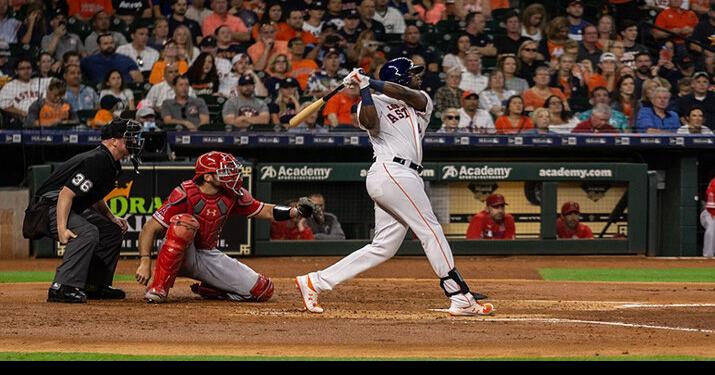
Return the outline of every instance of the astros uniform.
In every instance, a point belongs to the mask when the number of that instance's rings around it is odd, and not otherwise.
[[[356,276],[361,273],[382,263],[395,255],[409,228],[416,234],[435,273],[441,278],[446,277],[455,266],[451,250],[425,192],[424,182],[418,173],[423,155],[422,140],[433,109],[433,103],[427,94],[422,91],[427,100],[425,112],[419,112],[401,100],[394,99],[382,94],[373,94],[373,100],[380,123],[379,133],[375,136],[370,135],[375,160],[368,173],[366,182],[367,192],[375,203],[375,235],[372,243],[354,252],[330,267],[309,275],[316,292],[331,290],[337,285]],[[452,293],[461,290],[455,281],[450,280],[445,283],[445,289]],[[462,302],[467,298],[463,295],[459,294],[450,298]],[[359,114],[362,103],[358,107]]]

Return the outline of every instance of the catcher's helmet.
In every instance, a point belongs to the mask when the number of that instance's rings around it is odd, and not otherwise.
[[[215,173],[218,181],[222,184],[224,188],[231,190],[239,195],[242,184],[242,166],[234,156],[228,153],[216,151],[213,151],[200,155],[195,164],[195,175],[194,180],[205,174],[211,174]]]
[[[392,82],[406,86],[410,83],[410,73],[415,74],[421,74],[424,70],[424,66],[416,65],[409,59],[405,57],[398,57],[385,63],[380,70],[379,75],[380,80]]]

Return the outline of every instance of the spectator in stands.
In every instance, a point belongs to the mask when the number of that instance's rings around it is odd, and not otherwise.
[[[505,108],[505,114],[498,118],[495,125],[498,134],[518,134],[534,128],[530,118],[524,114],[524,101],[521,96],[515,95],[508,99]]]
[[[7,82],[12,79],[13,72],[13,68],[11,64],[9,64],[9,60],[12,54],[11,53],[9,45],[7,43],[0,41],[0,88]]]
[[[270,96],[274,98],[278,95],[278,91],[282,82],[287,78],[291,70],[290,62],[287,55],[283,54],[278,54],[273,57],[270,62],[266,71],[268,73],[264,80],[264,84],[268,90]]]
[[[278,32],[275,40],[288,42],[294,38],[298,38],[306,45],[313,47],[318,44],[318,39],[311,33],[303,30],[304,19],[303,18],[303,12],[299,9],[293,9],[288,12],[288,17],[285,22],[286,28]]]
[[[270,240],[314,240],[314,235],[309,225],[308,227],[306,218],[300,216],[284,221],[271,221],[270,236]],[[285,204],[296,209],[298,202],[297,200],[291,200]]]
[[[256,96],[263,97],[268,96],[268,92],[258,75],[253,69],[253,65],[249,56],[245,54],[238,54],[232,59],[231,64],[234,71],[222,74],[219,70],[219,77],[220,81],[219,86],[219,93],[224,96],[229,97],[233,97],[238,95],[238,82],[240,77],[244,75],[251,75],[254,81],[254,93]],[[219,60],[217,59],[217,64]]]
[[[616,73],[617,57],[613,54],[608,52],[601,55],[597,71],[588,75],[585,80],[590,94],[596,87],[605,87],[609,93],[615,91],[616,82],[617,78]]]
[[[623,113],[626,116],[628,124],[628,128],[622,130],[625,132],[632,132],[635,122],[635,118],[640,108],[640,102],[635,95],[635,78],[629,74],[620,78],[617,84],[616,90],[613,92],[612,96],[614,99],[612,108],[616,111]]]
[[[693,33],[699,21],[697,15],[692,11],[680,8],[684,0],[669,0],[668,8],[659,13],[654,23],[658,28],[652,28],[652,34],[655,39],[662,41],[669,40],[675,43],[676,53],[678,56],[683,54],[686,49],[683,37],[690,37]],[[657,29],[666,29],[668,32]]]
[[[705,117],[704,122],[707,126],[715,127],[715,92],[709,90],[710,82],[710,76],[705,72],[701,71],[696,73],[692,76],[692,93],[681,98],[679,98],[676,104],[677,110],[681,117],[688,113],[690,108],[694,106],[700,107],[704,112]]]
[[[199,44],[202,37],[202,30],[199,23],[186,17],[186,14],[188,10],[188,0],[174,0],[171,6],[172,11],[171,15],[168,19],[169,35],[174,35],[179,26],[184,26],[190,31],[192,43]]]
[[[584,29],[589,23],[582,19],[584,9],[583,4],[581,0],[571,0],[567,2],[566,12],[569,25],[568,38],[573,39],[571,40],[581,41],[584,33]]]
[[[597,26],[598,34],[598,46],[606,53],[606,48],[610,42],[615,40],[616,34],[615,23],[613,17],[607,14],[604,14],[599,18]]]
[[[343,74],[340,70],[339,50],[332,48],[330,50],[326,51],[322,70],[314,72],[308,79],[307,94],[320,99],[322,97],[340,85],[339,79],[342,79]]]
[[[460,88],[464,91],[470,91],[478,93],[482,92],[488,86],[488,78],[481,73],[482,67],[481,56],[476,50],[472,49],[467,53],[465,61],[465,70],[462,72],[462,76],[460,84]]]
[[[642,107],[638,113],[636,123],[636,130],[640,133],[675,133],[680,126],[679,117],[677,113],[667,110],[671,94],[667,88],[663,87],[659,87],[655,89],[652,100],[652,107]]]
[[[100,99],[107,95],[112,95],[116,97],[120,100],[116,107],[115,117],[118,117],[124,110],[128,110],[132,111],[136,109],[133,92],[125,86],[121,73],[117,70],[111,70],[105,78],[102,85],[102,89],[100,93]]]
[[[420,89],[424,91],[432,98],[436,92],[443,84],[442,74],[437,71],[432,71],[425,69],[421,74],[422,82]],[[380,56],[376,56],[370,68],[370,72],[379,74],[379,70],[387,61]],[[425,60],[420,54],[415,54],[407,57],[412,60],[414,65],[419,66],[428,66]]]
[[[617,129],[610,125],[609,122],[611,115],[611,109],[608,105],[600,103],[595,105],[591,112],[590,118],[578,124],[571,132],[574,133],[620,133]]]
[[[643,84],[643,91],[640,104],[641,108],[646,107],[652,107],[652,102],[654,95],[656,89],[660,87],[666,88],[670,91],[671,86],[667,80],[661,77],[654,77],[656,78],[646,80]]]
[[[97,42],[100,47],[100,53],[85,57],[81,61],[80,65],[84,76],[90,81],[94,83],[101,83],[109,71],[116,69],[120,71],[124,81],[143,82],[143,77],[138,67],[134,61],[128,57],[115,52],[115,43],[112,34],[102,34],[97,37]]]
[[[260,32],[259,40],[248,48],[247,53],[254,62],[254,68],[259,71],[265,70],[270,60],[277,55],[280,54],[288,55],[289,53],[288,46],[286,41],[279,41],[275,39],[277,29],[275,24],[271,23],[264,23],[259,26]]]
[[[461,107],[460,102],[464,91],[459,87],[461,82],[462,72],[460,68],[456,67],[452,67],[446,74],[446,84],[437,90],[434,97],[434,102],[435,108],[438,112],[450,107],[457,108]]]
[[[463,131],[459,128],[459,124],[461,120],[460,109],[451,107],[441,110],[441,119],[442,123],[441,127],[437,131],[437,133],[454,133]]]
[[[309,197],[315,205],[315,210],[314,215],[306,220],[306,223],[313,233],[316,240],[345,240],[345,235],[343,231],[336,215],[325,211],[325,199],[323,195],[319,193],[312,193]]]
[[[352,127],[351,108],[359,102],[360,96],[359,87],[350,87],[339,92],[328,101],[325,106],[323,112],[324,122],[323,120],[324,126],[339,127]]]
[[[291,28],[284,22],[283,11],[283,5],[276,2],[268,2],[259,22],[253,25],[251,29],[251,34],[252,40],[259,40],[260,26],[264,24],[274,24],[276,28],[276,40],[283,40],[287,41],[287,39],[278,39],[278,36]]]
[[[414,25],[407,26],[403,36],[404,44],[392,48],[388,58],[392,59],[398,57],[405,57],[410,58],[412,55],[419,54],[425,59],[427,63],[426,67],[428,71],[435,72],[439,72],[439,63],[436,56],[436,52],[433,47],[424,45],[420,42],[421,38],[421,34],[419,28]]]
[[[55,61],[52,55],[47,52],[40,52],[37,58],[37,72],[36,76],[42,78],[50,78],[57,75],[57,71],[53,70],[56,68],[59,68],[59,65],[55,65]]]
[[[305,133],[320,134],[324,134],[329,132],[328,128],[325,127],[318,124],[318,119],[320,114],[319,111],[315,111],[305,118],[303,122],[294,127],[290,128],[285,131],[288,133]],[[300,106],[298,113],[311,104],[307,102]]]
[[[325,12],[323,16],[323,20],[327,23],[333,24],[339,29],[343,28],[344,22],[343,18],[346,12],[343,11],[343,4],[342,0],[327,0],[326,5]],[[355,10],[354,8],[349,10]],[[400,16],[402,17],[402,13]]]
[[[126,38],[119,32],[110,30],[111,18],[109,11],[98,11],[92,18],[92,22],[93,32],[86,37],[84,43],[84,49],[87,54],[90,55],[96,54],[101,49],[99,37],[106,34],[111,34],[115,47],[123,45],[127,43]]]
[[[487,110],[495,119],[504,114],[504,104],[508,98],[518,94],[516,91],[506,89],[504,74],[501,70],[493,70],[489,75],[489,82],[486,90],[482,91],[479,95],[480,99],[480,108]]]
[[[216,28],[214,44],[217,49],[215,55],[218,57],[231,61],[236,54],[246,52],[246,48],[242,45],[234,42],[231,30],[226,25],[222,25]],[[213,37],[206,37],[210,38],[214,39]]]
[[[593,66],[597,66],[600,63],[602,51],[598,45],[598,30],[596,26],[589,24],[583,29],[583,38],[579,45],[579,53],[577,59],[578,61],[589,60]]]
[[[65,102],[63,99],[66,89],[66,82],[52,77],[47,87],[46,97],[37,100],[29,107],[28,114],[24,125],[26,128],[39,127],[51,127],[63,124],[74,124],[78,123],[77,116],[70,104]]]
[[[612,102],[611,95],[605,87],[601,86],[594,89],[591,94],[590,104],[594,107],[599,104],[603,104],[612,107]],[[620,132],[628,132],[631,128],[628,123],[627,117],[621,112],[615,109],[612,109],[610,115],[609,124]],[[585,121],[591,117],[591,109],[580,113],[578,117],[579,121]]]
[[[300,107],[298,88],[299,86],[297,81],[293,78],[287,77],[279,82],[279,88],[276,93],[276,97],[274,101],[270,103],[268,107],[271,119],[271,123],[276,129],[280,129],[282,127],[287,127],[289,121],[297,112]]]
[[[517,76],[516,75],[519,69],[519,61],[516,56],[507,54],[508,55],[501,55],[498,59],[496,69],[503,73],[505,82],[505,88],[512,91],[520,95],[529,88],[529,83],[524,79]]]
[[[150,47],[158,51],[163,51],[164,45],[169,38],[169,31],[168,20],[164,17],[155,17],[152,33],[147,43]]]
[[[375,0],[375,13],[373,17],[374,20],[381,23],[385,28],[386,34],[402,34],[406,31],[406,26],[404,17],[400,11],[392,6],[388,6],[389,0]]]
[[[384,40],[386,32],[384,25],[378,21],[374,19],[376,9],[374,0],[362,0],[357,8],[360,18],[360,22],[358,28],[360,32],[364,30],[372,30],[375,34],[375,40]]]
[[[563,54],[558,59],[557,69],[550,78],[549,86],[561,90],[569,104],[568,107],[576,111],[582,110],[585,106],[588,90],[579,65],[576,64],[575,55]]]
[[[545,102],[544,106],[550,113],[549,127],[552,131],[560,133],[570,133],[573,128],[577,126],[580,121],[576,118],[571,116],[569,112],[564,109],[564,101],[558,96],[552,94]]]
[[[178,55],[185,58],[189,65],[191,65],[200,52],[198,48],[194,46],[192,39],[190,30],[186,26],[180,25],[173,31],[172,39],[176,42],[178,50]]]
[[[44,78],[32,78],[33,74],[33,66],[31,60],[26,57],[19,57],[15,65],[15,79],[5,84],[0,91],[0,109],[2,109],[5,119],[4,123],[13,128],[18,128],[22,127],[30,105],[42,95],[46,90],[50,79]]]
[[[179,75],[179,70],[176,64],[166,65],[164,72],[164,80],[161,82],[151,87],[144,100],[142,106],[148,106],[153,109],[159,114],[162,105],[165,100],[174,98],[175,92],[173,85],[174,80]],[[189,88],[189,96],[195,97],[194,89]]]
[[[483,134],[492,134],[496,132],[495,126],[492,117],[486,110],[480,109],[480,95],[476,93],[468,91],[464,91],[462,98],[462,105],[458,115],[460,115],[459,128],[465,131]]]
[[[593,234],[590,228],[586,225],[579,222],[580,216],[580,207],[578,203],[573,201],[566,201],[561,208],[561,215],[557,220],[556,224],[557,236],[560,239],[593,239]]]
[[[566,111],[570,110],[566,97],[560,89],[551,87],[548,86],[550,79],[549,69],[544,66],[540,66],[535,70],[534,77],[534,86],[529,89],[524,91],[523,98],[526,112],[530,112],[539,107],[543,107],[547,98],[552,95],[556,95],[561,98],[564,103]]]
[[[25,20],[18,30],[17,35],[18,42],[24,44],[37,46],[41,45],[42,38],[46,35],[46,23],[42,3],[31,3],[26,9],[26,16]]]
[[[547,21],[547,14],[543,5],[539,3],[533,3],[526,7],[523,12],[521,23],[522,24],[521,31],[522,36],[529,38],[538,43],[544,37]]]
[[[339,29],[338,34],[346,43],[346,51],[350,60],[356,61],[357,57],[353,56],[350,51],[354,50],[359,36],[362,30],[358,30],[360,23],[360,15],[356,9],[352,9],[344,12],[342,25]]]
[[[79,65],[74,64],[65,66],[63,72],[63,78],[67,85],[64,100],[76,111],[82,111],[95,110],[99,101],[99,98],[95,90],[91,87],[82,84],[81,70]]]
[[[306,44],[302,38],[296,37],[287,42],[290,50],[290,59],[289,63],[291,67],[290,76],[296,79],[300,85],[301,91],[305,91],[307,87],[309,76],[315,71],[319,69],[318,64],[312,59],[304,58],[305,46]]]
[[[704,121],[705,120],[704,111],[702,108],[695,106],[691,106],[685,117],[685,125],[681,126],[677,131],[678,134],[699,134],[712,135],[713,131],[708,127]]]
[[[55,11],[48,23],[52,31],[43,37],[40,44],[43,51],[45,51],[54,56],[56,60],[61,60],[62,56],[68,51],[72,51],[80,53],[84,53],[84,47],[82,42],[78,35],[68,32],[66,25],[66,16],[60,11]]]
[[[523,42],[530,40],[528,37],[521,35],[521,23],[519,15],[516,11],[509,11],[504,18],[506,34],[496,36],[494,42],[499,55],[506,54],[516,54],[519,48]]]
[[[550,128],[550,124],[551,116],[549,110],[545,108],[538,108],[532,112],[531,117],[532,122],[534,125],[534,129],[533,129],[524,133],[531,134],[549,134],[553,132]]]
[[[192,88],[197,96],[213,95],[217,95],[219,87],[219,79],[214,60],[214,58],[210,53],[202,52],[198,56],[185,75],[189,80],[191,88]]]
[[[466,21],[467,25],[465,31],[470,37],[470,42],[471,46],[476,48],[480,55],[492,57],[497,55],[497,49],[494,45],[494,39],[490,34],[486,32],[486,18],[483,14],[477,13],[468,14]]]
[[[156,114],[152,108],[148,107],[142,107],[137,110],[135,116],[135,120],[141,123],[143,127],[143,131],[154,131],[159,130],[156,120]]]
[[[0,41],[3,41],[9,44],[17,43],[17,32],[21,25],[21,22],[14,18],[8,16],[8,0],[0,0]]]
[[[190,84],[187,76],[176,76],[173,82],[175,97],[164,101],[161,106],[161,114],[165,128],[175,127],[177,131],[186,130],[193,131],[197,131],[201,126],[209,124],[209,113],[208,108],[203,99],[189,97]]]
[[[111,0],[83,0],[81,1],[68,1],[68,16],[77,18],[81,21],[86,22],[89,20],[99,12],[104,12],[108,13],[112,11],[112,5]]]
[[[255,11],[259,10],[252,7],[244,1],[239,1],[233,0],[232,5],[228,12],[228,13],[241,19],[249,30],[258,22],[259,18]],[[193,4],[194,0],[192,0]]]
[[[124,44],[117,47],[116,52],[126,56],[133,60],[137,65],[140,71],[149,75],[155,63],[159,60],[160,56],[159,52],[147,45],[149,36],[149,27],[147,23],[138,22],[130,27],[130,31],[132,39],[131,43]]]
[[[544,60],[549,61],[554,60],[564,53],[564,45],[569,39],[568,35],[570,28],[569,21],[564,17],[556,17],[551,20],[547,28],[546,37],[539,42],[538,52],[543,56]],[[597,31],[594,39],[597,39]]]
[[[100,100],[100,109],[96,113],[93,119],[89,120],[89,126],[96,129],[106,125],[112,122],[115,118],[114,113],[118,104],[120,101],[119,99],[111,95],[107,95]]]
[[[429,0],[423,1],[414,5],[414,9],[417,14],[418,18],[425,23],[434,25],[444,18],[446,11],[446,7],[444,3],[440,1],[434,0]]]
[[[200,24],[203,24],[205,18],[212,13],[209,9],[205,8],[206,0],[191,0],[190,4],[186,12],[186,17]]]
[[[502,240],[515,239],[515,222],[513,216],[505,212],[506,203],[503,195],[499,194],[490,194],[486,200],[486,208],[472,217],[469,224],[466,234],[466,239],[475,240],[475,239]]]
[[[241,18],[228,14],[228,0],[212,0],[211,3],[212,13],[205,17],[202,26],[202,33],[204,37],[211,35],[214,35],[214,31],[221,25],[228,25],[233,34],[233,39],[238,42],[244,42],[249,41],[251,36],[249,30]]]
[[[636,66],[635,62],[636,54],[642,52],[648,52],[648,48],[638,43],[638,25],[633,21],[625,19],[620,28],[619,34],[621,38],[624,48],[624,54],[620,61],[624,64],[635,68]]]
[[[636,67],[635,74],[636,81],[635,95],[639,98],[642,94],[642,89],[644,81],[655,77],[653,69],[652,59],[649,53],[645,52],[641,52],[636,54],[635,59],[635,63]]]
[[[461,71],[465,70],[465,61],[467,52],[469,51],[471,46],[470,37],[468,34],[463,34],[458,36],[455,40],[454,48],[452,52],[445,55],[442,61],[442,68],[444,72],[446,72],[453,68],[457,68]]]
[[[228,127],[244,130],[253,125],[268,125],[270,120],[268,107],[265,102],[255,97],[254,93],[255,87],[255,81],[253,76],[249,74],[243,74],[238,81],[238,95],[227,100],[224,104],[222,111],[223,123]]]
[[[310,33],[317,38],[320,36],[322,30],[325,23],[323,19],[325,12],[325,8],[322,1],[315,1],[308,4],[307,17],[303,24],[303,30]]]
[[[705,46],[713,46],[712,38],[715,33],[715,3],[711,2],[709,9],[703,20],[696,26],[691,38]],[[690,44],[689,46],[692,51],[698,54],[702,54],[704,59],[704,65],[707,71],[711,75],[715,75],[715,52],[707,50],[696,44]]]
[[[185,74],[188,70],[189,65],[187,61],[183,56],[179,54],[179,49],[177,43],[172,39],[168,39],[165,44],[163,49],[161,52],[159,60],[153,66],[149,79],[149,83],[155,85],[159,83],[164,75],[164,69],[169,65],[173,65],[177,66],[179,70],[179,74]]]
[[[153,17],[153,14],[151,0],[133,0],[129,1],[125,0],[112,0],[112,6],[115,16],[127,25],[133,25],[135,20],[139,21],[139,19],[149,19]]]
[[[518,53],[519,62],[518,67],[519,69],[516,76],[527,81],[529,87],[533,86],[534,82],[533,80],[536,68],[543,65],[543,58],[540,58],[538,51],[537,42],[533,41],[526,41],[520,46]],[[518,92],[517,88],[511,88]],[[504,73],[508,76],[507,72]]]

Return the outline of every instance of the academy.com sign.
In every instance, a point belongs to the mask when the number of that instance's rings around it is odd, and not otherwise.
[[[476,167],[447,165],[442,167],[442,179],[457,180],[497,180],[508,179],[513,168],[507,167],[492,167],[488,165],[480,166]]]
[[[260,171],[260,180],[286,180],[301,181],[328,180],[334,168],[309,167],[311,166],[304,165],[304,166],[295,167],[285,166],[263,166]]]
[[[539,169],[539,177],[575,177],[581,179],[597,177],[606,177],[608,178],[613,177],[613,171],[610,169],[571,169],[562,167],[557,169]]]

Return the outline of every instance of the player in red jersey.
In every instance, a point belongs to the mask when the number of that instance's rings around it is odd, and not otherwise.
[[[499,194],[491,194],[486,200],[486,208],[471,218],[466,235],[466,239],[515,239],[515,222],[513,216],[505,212],[506,203],[503,195]]]

